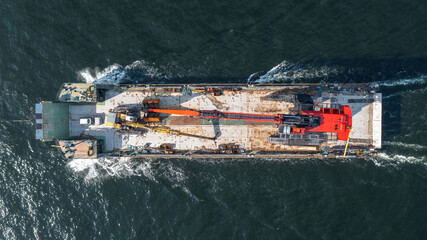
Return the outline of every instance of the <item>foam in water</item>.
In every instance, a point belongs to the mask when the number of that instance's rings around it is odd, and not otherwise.
[[[321,80],[326,82],[329,78],[333,78],[337,81],[366,82],[367,79],[372,79],[370,82],[381,85],[383,87],[409,86],[416,85],[423,85],[427,84],[427,75],[420,75],[415,77],[392,79],[384,81],[382,78],[385,74],[380,72],[374,73],[369,73],[369,69],[365,67],[355,68],[351,66],[342,66],[330,63],[320,66],[315,63],[311,64],[307,63],[291,63],[285,60],[268,71],[264,74],[258,72],[251,75],[246,82],[251,83],[264,83],[285,82],[292,83],[300,81]],[[376,81],[371,78],[376,76],[382,80]],[[370,76],[366,76],[367,72]]]
[[[80,175],[87,181],[91,181],[100,180],[111,177],[118,177],[120,178],[132,176],[144,176],[154,181],[155,181],[152,170],[152,165],[150,161],[139,160],[137,161],[131,159],[127,157],[113,157],[109,158],[87,159],[74,159],[69,162],[68,167],[74,172]]]
[[[427,87],[423,87],[425,88],[409,89],[404,89],[400,88],[396,91],[393,91],[393,93],[385,95],[383,95],[383,99],[387,99],[397,97],[402,95],[402,93],[407,94],[413,93],[417,93],[422,92],[427,90]]]
[[[106,75],[110,73],[114,70],[122,68],[122,66],[118,64],[113,64],[101,70],[97,67],[93,69],[89,68],[90,67],[78,71],[78,76],[87,83],[94,83],[96,80],[106,76]]]
[[[306,64],[302,64],[296,63],[297,64],[290,63],[286,60],[274,67],[265,74],[260,76],[257,80],[253,81],[254,77],[260,73],[254,73],[248,78],[248,82],[261,83],[284,82],[293,82],[299,79],[304,79],[325,78],[331,75],[336,75],[340,72],[338,68],[334,67],[323,66],[319,67],[311,66]]]
[[[3,228],[2,229],[2,234],[5,238],[6,236],[6,239],[17,239],[13,230],[11,227],[5,227]]]
[[[144,176],[152,181],[157,182],[156,178],[163,178],[175,184],[178,183],[184,182],[187,178],[183,170],[177,166],[175,166],[169,161],[157,162],[150,159],[140,159],[125,157],[107,157],[109,158],[87,159],[73,159],[68,163],[68,167],[74,172],[83,177],[85,181],[90,182],[106,179],[111,177],[122,178],[133,176]]]
[[[166,79],[170,78],[170,74],[166,70],[165,68],[158,68],[151,64],[143,60],[138,60],[129,65],[124,67],[119,64],[113,64],[101,70],[97,67],[92,69],[88,68],[78,71],[78,76],[83,81],[88,83],[109,84],[132,83],[141,83],[152,80],[157,80]]]
[[[385,141],[381,144],[385,145],[389,145],[402,147],[409,148],[417,150],[422,150],[427,149],[427,147],[425,146],[424,146],[417,144],[411,144],[399,142],[395,142]]]
[[[425,163],[425,157],[419,158],[412,156],[407,156],[398,154],[392,155],[391,155],[383,152],[378,155],[380,159],[385,160],[390,163],[390,162],[397,163]]]
[[[389,80],[380,82],[375,82],[383,87],[391,87],[402,86],[413,85],[418,84],[418,85],[422,84],[426,84],[426,82],[427,76],[423,75],[421,76],[416,78],[404,79]]]

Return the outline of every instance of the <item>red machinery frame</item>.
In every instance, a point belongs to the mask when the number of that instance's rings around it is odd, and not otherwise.
[[[280,114],[276,115],[260,114],[246,113],[224,112],[213,110],[184,110],[162,109],[147,109],[151,112],[189,116],[202,118],[238,120],[264,122],[272,122],[278,124],[290,124],[283,122],[285,118],[303,118],[316,119],[316,124],[306,125],[295,123],[291,129],[291,133],[304,135],[306,131],[313,132],[318,132],[337,133],[337,139],[344,141],[348,139],[352,125],[352,115],[350,107],[346,105],[343,105],[339,108],[323,108],[318,111],[309,111],[301,110],[298,115],[286,115]]]

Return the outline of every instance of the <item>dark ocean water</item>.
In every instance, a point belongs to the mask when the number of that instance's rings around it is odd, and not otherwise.
[[[425,239],[427,235],[427,127],[427,2],[422,0],[406,1],[313,1],[151,1],[34,1],[4,0],[0,5],[0,239]],[[35,141],[34,125],[29,123],[11,123],[3,120],[32,118],[36,101],[53,100],[62,82],[95,81],[165,83],[327,82],[373,82],[383,84],[383,149],[379,158],[364,160],[281,160],[271,159],[255,160],[107,159],[68,162],[51,144]]]

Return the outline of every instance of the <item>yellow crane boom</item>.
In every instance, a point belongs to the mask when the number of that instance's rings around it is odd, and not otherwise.
[[[346,155],[347,150],[350,136],[351,130],[351,128],[349,128],[349,133],[346,143],[344,152],[343,157],[347,156]]]
[[[123,127],[121,126],[126,126],[134,128],[145,129],[160,133],[180,136],[180,135],[184,136],[193,137],[210,140],[215,140],[215,138],[207,137],[194,134],[185,133],[165,127],[155,126],[151,126],[140,123],[127,121],[123,120],[119,121],[121,119],[126,119],[126,115],[125,114],[117,113],[113,113],[109,112],[106,118],[107,120],[105,125],[121,129]],[[108,117],[112,115],[112,118]]]

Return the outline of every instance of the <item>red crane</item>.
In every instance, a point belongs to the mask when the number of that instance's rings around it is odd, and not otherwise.
[[[161,109],[147,109],[151,112],[189,116],[202,118],[217,119],[243,120],[246,121],[271,122],[278,124],[286,124],[292,126],[291,133],[296,134],[305,134],[305,131],[320,132],[337,133],[337,139],[345,141],[348,138],[352,124],[352,114],[349,106],[344,105],[339,108],[323,108],[318,111],[307,111],[301,110],[298,115],[291,115],[279,114],[275,115],[247,113],[223,112],[215,110],[183,110]]]

